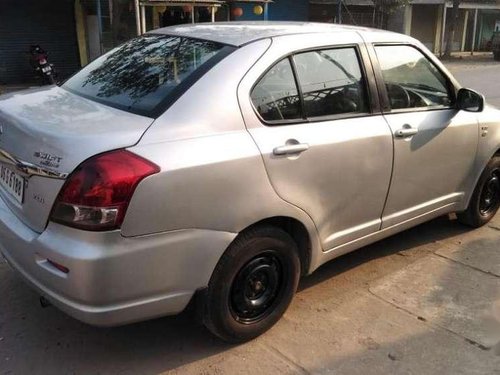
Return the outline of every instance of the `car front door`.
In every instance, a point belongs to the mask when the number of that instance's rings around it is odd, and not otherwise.
[[[381,216],[388,190],[392,166],[392,134],[385,120],[374,104],[373,99],[378,104],[378,98],[370,98],[370,87],[362,57],[361,45],[309,49],[284,56],[282,51],[268,51],[268,58],[260,61],[242,84],[239,91],[241,106],[247,128],[260,150],[272,185],[279,196],[286,201],[304,210],[315,222],[323,248],[329,250],[380,230]],[[280,49],[281,42],[273,41],[273,47]],[[285,45],[296,45],[301,43],[290,41]]]
[[[417,47],[412,45],[376,45],[374,48],[379,68],[380,87],[384,92],[388,107],[384,115],[391,128],[394,139],[394,164],[391,185],[383,217],[382,229],[411,220],[453,211],[462,206],[465,193],[473,168],[478,140],[478,124],[475,114],[455,109],[455,98],[453,86],[445,73]]]

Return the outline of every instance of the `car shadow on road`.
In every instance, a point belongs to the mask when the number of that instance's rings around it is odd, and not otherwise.
[[[404,257],[415,257],[422,256],[440,246],[438,242],[442,240],[451,238],[466,233],[472,229],[459,223],[456,219],[443,216],[380,241],[344,255],[329,262],[322,266],[311,275],[303,279],[299,287],[299,292],[315,286],[336,276],[374,260],[384,258],[392,255],[396,255]],[[371,278],[375,278],[379,276],[374,274]]]

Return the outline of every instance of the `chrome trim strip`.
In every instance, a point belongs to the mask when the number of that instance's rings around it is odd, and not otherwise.
[[[62,173],[54,171],[38,166],[34,164],[17,159],[17,158],[5,151],[0,149],[0,163],[13,168],[20,174],[24,177],[39,176],[47,178],[58,179],[66,179],[69,173]]]

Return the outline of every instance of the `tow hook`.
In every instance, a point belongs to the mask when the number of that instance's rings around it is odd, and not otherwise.
[[[42,296],[40,296],[40,299],[39,299],[41,307],[44,308],[46,308],[52,306],[51,302],[44,297]]]

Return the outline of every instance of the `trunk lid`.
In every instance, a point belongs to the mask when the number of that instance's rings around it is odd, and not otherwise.
[[[106,106],[71,93],[59,87],[51,87],[24,91],[0,96],[0,163],[24,177],[24,195],[22,203],[9,191],[4,182],[0,187],[0,196],[20,219],[35,231],[40,232],[44,230],[54,202],[64,182],[65,176],[73,171],[82,162],[92,156],[103,152],[131,146],[137,143],[154,120],[150,118],[133,114]],[[28,165],[29,174],[25,172]],[[14,167],[13,162],[19,164]]]

